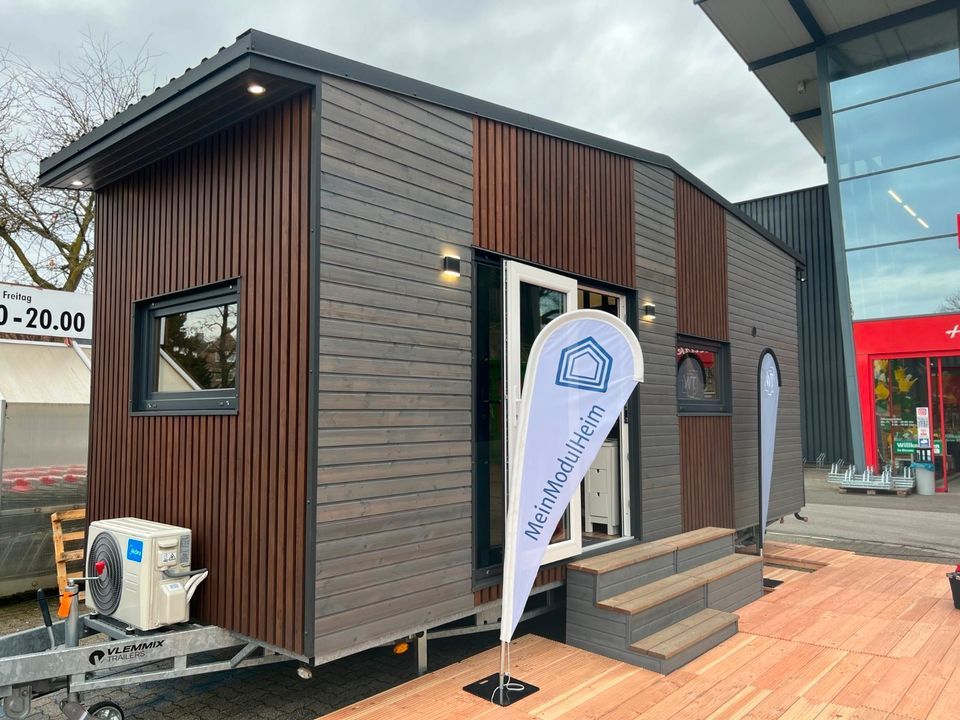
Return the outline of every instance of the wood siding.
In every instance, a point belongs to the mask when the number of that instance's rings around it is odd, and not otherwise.
[[[676,178],[676,250],[678,309],[678,331],[684,334],[724,341],[728,339],[727,298],[727,272],[725,226],[725,211],[721,206],[688,182]]]
[[[675,359],[677,316],[675,245],[675,181],[672,171],[650,165],[634,163],[634,231],[636,254],[636,301],[639,307],[648,302],[656,304],[656,320],[639,322],[638,335],[644,353],[645,381],[638,388],[640,407],[639,419],[641,486],[641,538],[646,541],[681,533],[680,464],[679,435],[675,388],[676,363]]]
[[[797,512],[804,504],[801,433],[795,262],[737,219],[729,215],[727,225],[730,288],[729,303],[731,341],[730,346],[733,384],[733,454],[736,528],[759,524],[759,509],[757,377],[760,355],[765,348],[773,349],[782,373],[769,518],[775,518]]]
[[[322,83],[319,365],[319,424],[315,636],[317,657],[346,652],[403,636],[473,607],[471,545],[472,453],[471,363],[472,359],[472,120],[453,111],[327,76]],[[461,256],[461,277],[453,281],[441,278],[442,256],[449,253]]]
[[[732,425],[730,416],[682,416],[679,421],[681,457],[683,525],[684,532],[710,526],[717,527],[734,528],[734,487],[732,473]]]
[[[633,248],[632,161],[628,158],[482,118],[474,118],[474,243],[478,247],[571,274],[630,288],[634,286]]]
[[[543,568],[538,572],[534,582],[534,588],[536,588],[553,583],[566,581],[566,565],[554,565],[554,566]],[[503,587],[501,583],[497,583],[477,590],[474,594],[474,605],[479,606],[484,604],[502,599],[502,593]]]
[[[193,531],[193,566],[211,570],[191,607],[194,617],[300,653],[304,647],[304,548],[306,508],[308,333],[308,209],[310,96],[304,93],[103,189],[97,195],[97,257],[91,392],[92,413],[89,474],[90,519],[132,516],[188,527]],[[134,301],[235,277],[240,277],[238,415],[226,416],[130,416],[131,316]]]

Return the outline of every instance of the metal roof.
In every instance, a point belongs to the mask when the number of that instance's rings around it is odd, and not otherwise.
[[[960,0],[693,0],[707,15],[801,131],[822,156],[824,149],[816,52],[821,46],[833,49],[832,59],[851,74],[930,52],[942,44],[947,34],[956,41],[957,25],[943,24],[938,28],[931,16],[959,7]]]
[[[90,371],[73,347],[65,344],[17,341],[0,341],[0,396],[9,404],[89,404],[90,394]]]
[[[98,189],[130,173],[258,112],[267,104],[277,102],[297,92],[319,85],[320,75],[332,75],[453,109],[603,150],[669,169],[694,185],[801,265],[803,258],[669,156],[524,113],[252,29],[239,36],[235,43],[181,75],[40,163],[40,184],[51,187],[70,188],[75,181],[83,184],[84,189]],[[252,81],[269,88],[267,95],[253,96],[245,90]]]

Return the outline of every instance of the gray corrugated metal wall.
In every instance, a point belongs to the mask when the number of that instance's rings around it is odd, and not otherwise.
[[[677,307],[675,246],[675,199],[674,176],[670,170],[640,163],[634,163],[634,228],[636,248],[637,300],[640,307],[649,301],[656,305],[656,320],[650,323],[640,320],[638,336],[643,349],[645,365],[645,382],[639,387],[640,409],[640,442],[642,539],[646,541],[682,532],[679,433],[675,391]]]
[[[319,361],[319,431],[316,592],[316,654],[357,647],[387,635],[397,636],[473,607],[471,545],[472,181],[472,119],[448,110],[338,79],[325,77],[322,88],[322,117]],[[461,257],[461,277],[453,283],[440,278],[441,256],[452,249]]]
[[[735,527],[742,528],[759,523],[758,434],[757,378],[760,355],[765,348],[771,348],[777,356],[781,374],[781,385],[769,518],[798,512],[804,504],[804,487],[801,460],[801,435],[795,262],[729,213],[726,224],[729,286],[728,292],[732,388],[734,491]]]
[[[799,323],[803,434],[803,454],[810,461],[821,452],[826,452],[828,460],[852,457],[849,413],[839,320],[839,309],[834,260],[834,243],[832,233],[827,185],[739,203],[739,207],[788,245],[805,256],[807,281],[799,287]]]

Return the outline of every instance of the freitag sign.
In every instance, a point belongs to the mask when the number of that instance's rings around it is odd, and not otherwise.
[[[56,337],[92,340],[92,322],[93,306],[92,295],[80,293],[41,289],[33,287],[0,283],[0,332],[43,337]]]

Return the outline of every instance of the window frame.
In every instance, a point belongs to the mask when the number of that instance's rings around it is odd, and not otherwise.
[[[678,416],[722,416],[731,414],[732,389],[731,384],[729,343],[684,335],[676,335],[675,351],[674,385]],[[689,348],[695,350],[701,350],[714,353],[717,367],[715,374],[719,398],[700,400],[680,397],[676,389],[677,374],[680,366],[680,357],[676,355],[676,349]]]
[[[152,389],[157,370],[159,353],[159,339],[153,325],[157,319],[178,313],[207,309],[233,303],[237,305],[236,356],[236,377],[239,378],[240,360],[240,335],[239,320],[241,316],[240,287],[240,278],[182,290],[141,300],[134,302],[131,359],[131,390],[130,415],[237,415],[239,406],[239,387],[174,392],[160,392]]]

